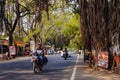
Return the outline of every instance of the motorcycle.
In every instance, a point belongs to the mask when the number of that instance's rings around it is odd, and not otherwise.
[[[68,53],[66,53],[64,54],[63,55],[65,61],[68,57]]]
[[[33,55],[31,60],[34,72],[35,73],[40,73],[42,70],[43,65],[42,61],[39,56],[35,56],[34,54],[34,57]]]

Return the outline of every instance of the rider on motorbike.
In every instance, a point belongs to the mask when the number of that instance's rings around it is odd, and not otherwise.
[[[37,46],[36,53],[39,58],[41,62],[39,63],[43,64],[43,59],[44,53],[42,47],[41,49],[41,44],[37,44]]]
[[[44,55],[44,51],[41,47],[41,44],[37,44],[37,47],[36,52],[39,57],[41,61],[41,64],[45,65],[48,61],[47,57]]]
[[[33,65],[33,69],[35,73],[40,73],[38,72],[42,71],[42,68],[48,61],[47,57],[44,55],[44,53],[43,49],[42,49],[40,44],[37,44],[36,49],[36,53],[35,51],[32,55],[32,57],[31,61]]]
[[[64,51],[65,52],[64,57],[65,61],[66,60],[68,56],[68,51],[66,47]]]

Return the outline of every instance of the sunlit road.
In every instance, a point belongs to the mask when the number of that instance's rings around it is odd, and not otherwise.
[[[77,56],[76,54],[72,54],[72,57],[67,59],[68,60],[63,60],[65,59],[61,58],[59,54],[54,54],[56,55],[49,55],[47,56],[49,61],[47,65],[45,67],[44,65],[43,71],[39,74],[35,74],[32,69],[32,65],[30,61],[30,58],[25,59],[21,60],[5,62],[0,62],[0,80],[70,80],[73,75],[74,78],[74,74],[73,73],[76,62]]]
[[[120,76],[115,74],[109,73],[109,72],[105,70],[102,70],[98,71],[100,70],[92,71],[94,70],[88,67],[88,63],[83,63],[83,56],[81,55],[79,56],[75,54],[72,54],[72,57],[67,59],[68,60],[63,60],[65,59],[61,58],[59,54],[54,54],[56,55],[49,55],[47,56],[49,61],[47,65],[45,67],[44,65],[43,71],[39,74],[35,74],[32,69],[32,65],[30,61],[30,57],[18,58],[14,60],[10,61],[0,62],[0,80],[120,80]]]

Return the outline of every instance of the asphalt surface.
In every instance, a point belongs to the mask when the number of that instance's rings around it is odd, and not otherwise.
[[[61,55],[56,54],[58,55],[49,55],[47,56],[49,61],[48,60],[48,64],[47,65],[43,67],[43,71],[39,74],[35,74],[32,69],[32,65],[30,61],[30,57],[16,59],[9,61],[0,62],[0,80],[69,80],[71,76],[73,69],[73,68],[75,64],[76,59],[76,55],[75,54],[71,56],[73,57],[66,59],[68,60],[64,60],[64,59],[59,56]]]
[[[48,60],[49,60],[47,65],[43,67],[43,71],[39,74],[35,74],[32,69],[32,65],[30,61],[31,57],[20,57],[12,60],[6,61],[4,61],[0,62],[0,80],[120,80],[120,75],[112,73],[106,70],[101,69],[97,70],[96,71],[88,67],[88,63],[83,63],[83,55],[72,54],[72,57],[71,57],[66,60],[62,59],[59,54],[55,54],[53,55],[49,55],[47,56]]]

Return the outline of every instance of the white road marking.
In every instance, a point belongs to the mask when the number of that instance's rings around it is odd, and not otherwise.
[[[73,70],[72,76],[71,76],[70,80],[75,80],[76,73],[78,61],[79,60],[79,56],[78,54],[75,66]]]

